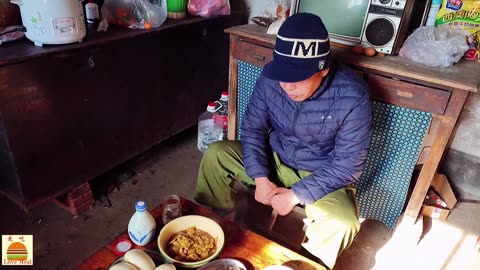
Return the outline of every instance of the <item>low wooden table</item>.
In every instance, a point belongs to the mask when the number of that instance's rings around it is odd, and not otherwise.
[[[250,270],[262,269],[271,265],[288,265],[295,269],[310,270],[317,269],[322,270],[326,269],[321,265],[255,233],[239,226],[234,223],[220,217],[208,209],[183,198],[182,199],[182,211],[183,215],[187,215],[194,214],[208,217],[218,222],[224,231],[226,240],[224,248],[218,258],[234,258],[240,261]],[[119,257],[113,251],[113,245],[120,239],[128,238],[128,234],[126,230],[110,243],[100,249],[94,254],[82,263],[77,269],[83,270],[100,270],[107,269],[109,265]],[[161,218],[162,208],[162,204],[151,212],[157,223],[157,235],[161,228],[162,224]],[[146,246],[147,249],[157,250],[156,241]]]

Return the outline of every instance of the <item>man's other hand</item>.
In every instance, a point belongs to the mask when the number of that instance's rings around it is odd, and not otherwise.
[[[255,200],[259,202],[260,203],[267,205],[271,205],[271,198],[275,193],[271,191],[277,188],[277,186],[266,177],[260,177],[255,179],[256,184],[255,193]]]
[[[271,191],[275,194],[271,198],[271,205],[272,207],[279,215],[284,216],[291,212],[295,206],[296,205],[300,202],[292,190],[285,188],[277,188]]]

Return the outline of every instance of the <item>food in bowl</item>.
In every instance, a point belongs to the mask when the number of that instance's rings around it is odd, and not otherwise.
[[[194,262],[198,261],[203,260],[214,254],[216,250],[216,241],[211,235],[206,232],[196,228],[196,226],[192,226],[173,235],[170,239],[167,246],[167,254],[176,260],[184,261],[189,262]]]
[[[206,264],[214,259],[219,255],[223,248],[225,243],[225,236],[223,231],[219,224],[210,218],[198,215],[187,215],[175,219],[166,224],[161,230],[157,242],[160,253],[164,259],[164,261],[185,268],[197,268]],[[204,238],[200,237],[195,242],[200,240],[204,242],[203,244],[205,249],[204,254],[207,250],[205,247],[208,247],[208,252],[207,257],[201,256],[196,259],[189,259],[178,256],[169,251],[169,243],[173,240],[179,240],[183,241],[187,239],[191,240],[193,242],[192,238],[188,234],[188,230],[193,230],[194,226],[195,231],[189,234],[197,235],[199,234],[204,236]],[[210,244],[215,244],[215,248],[207,246]],[[209,237],[207,237],[201,232],[208,233]],[[206,241],[208,245],[204,245]]]

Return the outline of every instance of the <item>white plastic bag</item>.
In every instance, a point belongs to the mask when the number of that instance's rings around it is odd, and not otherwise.
[[[159,27],[163,24],[167,17],[166,1],[164,0],[156,1],[160,3],[156,5],[151,3],[147,0],[105,0],[101,10],[103,18],[106,18],[110,25],[114,24],[128,27],[134,29],[147,29]]]
[[[193,16],[209,17],[216,15],[230,15],[231,10],[230,8],[230,4],[229,0],[188,0],[187,9],[189,14]]]
[[[459,61],[463,55],[468,49],[465,33],[452,29],[441,29],[430,26],[421,26],[408,37],[399,53],[402,56],[425,65],[435,67],[448,67]]]

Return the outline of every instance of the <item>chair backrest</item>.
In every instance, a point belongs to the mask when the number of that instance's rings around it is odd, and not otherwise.
[[[424,112],[375,101],[372,108],[373,114],[373,131],[371,147],[367,159],[363,174],[357,183],[357,190],[356,197],[359,209],[360,217],[379,220],[392,229],[395,225],[404,207],[410,182],[419,153],[421,149],[423,140],[431,120],[431,114]],[[238,65],[237,129],[238,133],[237,139],[241,139],[241,122],[256,81],[262,70],[260,67],[244,62],[239,60]]]
[[[361,217],[379,220],[386,224],[389,228],[393,229],[404,207],[410,182],[419,153],[421,149],[423,140],[431,120],[431,114],[389,104],[374,101],[372,109],[373,115],[373,131],[371,144],[363,174],[357,183],[357,192],[356,197]]]

